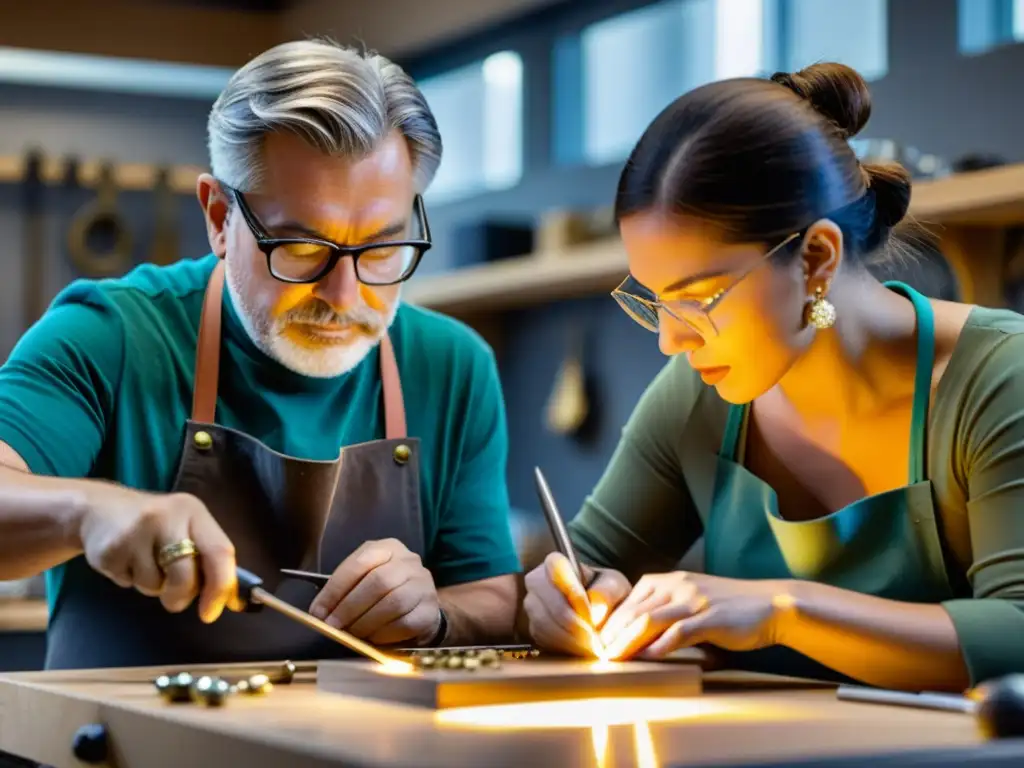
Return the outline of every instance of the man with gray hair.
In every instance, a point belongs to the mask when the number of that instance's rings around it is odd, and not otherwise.
[[[0,369],[0,580],[46,572],[50,607],[47,668],[70,668],[336,657],[343,649],[272,612],[238,613],[236,566],[256,572],[280,598],[377,645],[408,646],[495,643],[511,639],[515,615],[517,558],[509,526],[505,468],[508,433],[494,354],[475,333],[453,320],[400,302],[401,288],[432,244],[422,197],[443,154],[436,124],[422,94],[401,68],[380,56],[317,40],[277,45],[238,70],[212,108],[208,125],[211,171],[196,183],[212,253],[165,267],[144,265],[117,280],[79,281],[65,289]],[[299,571],[329,575],[326,585],[309,583]]]

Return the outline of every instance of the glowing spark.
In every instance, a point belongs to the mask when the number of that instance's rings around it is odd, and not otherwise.
[[[404,675],[414,673],[415,667],[411,664],[397,659],[393,659],[380,664],[378,671],[384,674],[397,675]]]

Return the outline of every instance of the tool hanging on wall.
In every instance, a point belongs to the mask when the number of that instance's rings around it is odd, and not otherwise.
[[[582,322],[577,322],[570,330],[570,341],[568,354],[557,372],[554,387],[549,397],[546,410],[546,426],[553,433],[566,436],[577,435],[585,425],[590,414],[590,403],[583,360],[584,333]]]
[[[178,201],[170,183],[171,168],[165,166],[158,169],[154,189],[154,205],[155,209],[154,226],[154,242],[150,257],[151,262],[158,265],[168,265],[177,261],[180,255],[179,236]]]
[[[68,237],[68,246],[71,262],[82,276],[97,278],[117,276],[125,273],[131,265],[132,247],[132,236],[123,218],[117,209],[118,188],[112,164],[105,162],[100,169],[96,198],[81,208],[73,217]],[[77,186],[77,179],[68,179]]]
[[[43,314],[45,306],[45,183],[42,176],[43,156],[41,151],[34,149],[26,154],[23,181],[23,203],[24,221],[22,305],[23,309],[23,332],[32,326]]]

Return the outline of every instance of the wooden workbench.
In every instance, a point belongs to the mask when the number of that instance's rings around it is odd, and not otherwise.
[[[490,708],[435,712],[318,692],[311,674],[257,698],[234,697],[221,709],[162,702],[150,681],[158,670],[151,669],[20,673],[0,676],[0,750],[60,768],[86,765],[73,757],[72,741],[81,725],[105,724],[114,761],[102,765],[155,768],[258,765],[262,768],[305,766],[517,766],[599,766],[606,768],[669,766],[741,766],[810,758],[881,755],[901,750],[978,748],[982,740],[968,715],[838,701],[833,688],[797,681],[716,673],[706,675],[704,695],[695,698],[526,705],[515,710]]]

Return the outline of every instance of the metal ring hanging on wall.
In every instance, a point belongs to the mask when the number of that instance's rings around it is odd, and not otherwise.
[[[132,237],[123,218],[117,210],[117,198],[118,192],[113,165],[104,162],[100,169],[96,198],[81,208],[73,217],[68,237],[68,249],[71,262],[80,274],[89,277],[106,277],[124,274],[131,265],[132,247]],[[92,249],[89,243],[90,238],[105,228],[113,235],[113,246],[109,251],[101,252]]]

